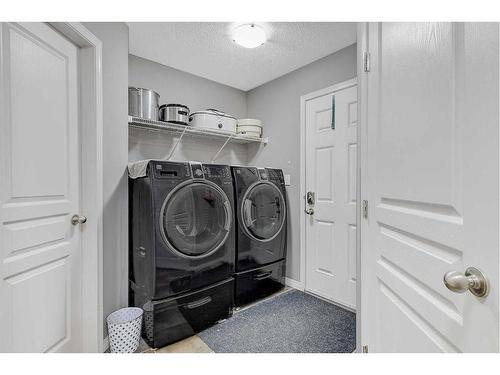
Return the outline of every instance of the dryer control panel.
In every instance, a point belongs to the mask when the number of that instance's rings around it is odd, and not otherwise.
[[[229,178],[231,175],[230,171],[230,167],[226,165],[218,165],[204,164],[203,166],[206,178]]]
[[[261,177],[263,180],[261,170],[265,172],[266,176],[266,180],[272,181],[280,185],[285,186],[285,182],[283,172],[281,169],[270,168],[260,169],[259,167],[259,173]]]
[[[259,168],[258,171],[259,175],[261,180],[268,180],[269,178],[269,176],[267,170],[264,168]]]

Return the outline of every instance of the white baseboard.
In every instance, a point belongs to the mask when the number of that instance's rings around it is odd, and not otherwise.
[[[327,302],[356,313],[356,306],[354,306],[350,304],[339,301],[335,301],[324,295],[315,291],[307,290],[309,291],[305,291],[305,292],[314,296]]]
[[[109,336],[106,336],[103,340],[103,351],[104,353],[108,352],[109,348],[110,350]]]
[[[293,279],[286,277],[285,280],[285,284],[290,287],[301,291],[304,291],[305,287],[303,283]]]

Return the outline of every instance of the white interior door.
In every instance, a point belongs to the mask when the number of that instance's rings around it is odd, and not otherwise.
[[[314,193],[314,203],[306,203],[306,210],[310,213],[306,217],[306,290],[351,308],[356,307],[356,187],[357,155],[357,88],[354,80],[308,96],[305,101],[306,187],[306,192]]]
[[[48,25],[40,23],[16,24],[2,23],[0,30],[1,45],[0,150],[1,175],[0,182],[0,240],[1,248],[0,279],[0,352],[81,351],[81,293],[82,287],[80,233],[83,227],[70,224],[72,215],[79,212],[79,178],[80,174],[78,120],[77,48]]]
[[[498,270],[499,264],[499,95],[498,24],[412,23],[382,23],[369,25],[369,49],[371,56],[371,70],[368,74],[367,162],[366,166],[367,186],[362,198],[369,201],[368,219],[362,222],[363,283],[362,340],[370,352],[487,352],[499,350]],[[442,280],[447,271],[463,272],[470,266],[481,269],[490,280],[490,293],[485,297],[477,297],[468,291],[462,294],[447,289]]]

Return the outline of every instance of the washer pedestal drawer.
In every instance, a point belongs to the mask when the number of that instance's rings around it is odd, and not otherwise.
[[[284,287],[285,261],[281,259],[280,261],[255,269],[235,274],[235,306],[242,306],[266,297],[280,290]]]
[[[142,306],[144,311],[143,337],[151,347],[159,348],[191,336],[200,331],[209,327],[219,321],[227,318],[232,314],[233,302],[234,278],[226,280],[212,285],[206,288],[175,297],[162,300],[149,302]]]

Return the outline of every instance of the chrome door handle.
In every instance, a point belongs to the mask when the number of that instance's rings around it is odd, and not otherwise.
[[[306,208],[305,213],[309,215],[313,215],[314,213],[314,209],[312,208],[308,208],[310,209],[307,209]]]
[[[71,223],[76,226],[76,225],[81,224],[82,224],[86,223],[87,219],[85,216],[76,214],[74,215],[73,215],[71,219]]]
[[[489,290],[489,283],[487,278],[483,272],[478,269],[473,267],[466,268],[465,274],[458,271],[450,271],[445,274],[443,280],[446,287],[450,290],[457,293],[465,293],[468,289],[474,296],[483,297],[487,295]]]

